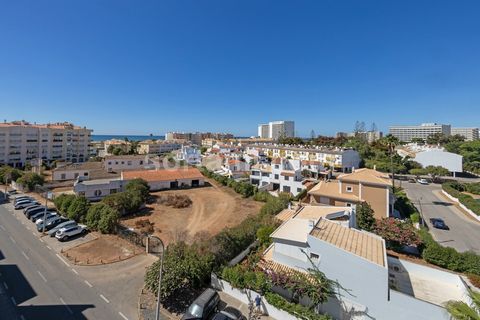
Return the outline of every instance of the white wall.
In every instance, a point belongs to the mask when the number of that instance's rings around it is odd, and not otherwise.
[[[89,177],[90,171],[88,170],[77,170],[59,171],[55,171],[54,169],[52,177],[53,181],[54,181],[75,180],[76,178],[80,176],[80,177],[88,179]],[[65,174],[64,178],[63,179],[62,175]]]
[[[457,154],[452,153],[439,150],[430,150],[417,153],[414,160],[419,163],[424,167],[426,167],[430,165],[435,166],[441,166],[447,169],[451,172],[463,172],[463,164],[462,166],[463,157]]]

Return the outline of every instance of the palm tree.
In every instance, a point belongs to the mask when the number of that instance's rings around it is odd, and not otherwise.
[[[394,195],[395,191],[395,175],[394,177],[395,171],[394,173],[393,158],[395,153],[395,149],[397,145],[399,145],[400,142],[398,138],[390,134],[386,136],[380,141],[381,144],[387,148],[388,153],[390,156],[391,173],[392,179],[392,192]],[[392,200],[391,207],[391,212],[393,215],[394,207],[394,203]]]
[[[452,319],[459,320],[480,320],[480,292],[475,292],[469,289],[469,296],[471,300],[471,305],[461,301],[448,301],[445,306],[447,310],[451,315]]]

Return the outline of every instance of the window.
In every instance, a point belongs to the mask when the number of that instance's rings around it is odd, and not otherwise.
[[[61,180],[65,180],[66,178],[66,174],[61,174]]]
[[[75,173],[74,175],[74,179],[77,179],[79,175],[79,173]]]
[[[276,175],[275,173],[274,178],[278,180],[279,179],[279,175],[277,173]]]
[[[284,180],[287,181],[289,180],[289,176],[284,176]]]
[[[84,172],[84,176],[88,176],[90,174],[88,172]]]
[[[96,195],[97,197],[102,195],[102,191],[100,190],[95,190],[94,193],[95,197]]]
[[[279,169],[279,165],[275,165],[275,168],[278,169]]]
[[[140,160],[139,164],[140,162],[140,165],[143,165],[143,160]]]
[[[132,161],[128,161],[127,164],[127,165],[131,166],[132,165]]]
[[[110,189],[110,194],[112,194],[117,193],[117,189]]]
[[[353,192],[353,188],[351,186],[347,186],[346,189],[347,192]]]
[[[269,176],[269,173],[267,172],[262,172],[262,176],[267,177]]]
[[[302,192],[302,188],[297,188],[297,192],[299,193]]]
[[[353,205],[350,203],[346,203],[347,208],[348,207],[351,207]]]
[[[319,255],[314,253],[310,253],[310,259],[314,260],[318,260],[319,259]]]

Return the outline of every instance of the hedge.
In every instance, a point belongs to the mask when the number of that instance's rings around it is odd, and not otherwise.
[[[301,319],[318,320],[329,320],[333,318],[329,317],[331,316],[318,314],[314,311],[309,309],[309,308],[302,305],[290,302],[279,295],[271,292],[267,292],[264,296],[268,303],[273,306],[279,309],[283,310],[296,317]]]
[[[469,195],[462,193],[462,191],[467,191],[469,187],[466,186],[469,184],[462,184],[455,182],[447,182],[442,184],[442,189],[453,197],[457,198],[460,202],[477,215],[480,215],[480,202],[475,199]]]
[[[236,192],[240,194],[246,198],[250,197],[254,195],[256,191],[256,187],[248,182],[235,181],[234,179],[221,175],[215,173],[209,170],[205,167],[201,167],[200,170],[203,175],[214,180],[223,185],[232,188]]]
[[[423,241],[422,258],[426,261],[430,263],[453,271],[478,275],[480,275],[480,256],[472,252],[467,252],[461,253],[452,248],[442,246],[435,241],[425,228],[423,228],[418,232]]]

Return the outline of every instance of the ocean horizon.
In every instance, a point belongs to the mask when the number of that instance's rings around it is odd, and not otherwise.
[[[91,135],[91,140],[94,141],[101,141],[113,139],[125,140],[125,138],[126,138],[131,141],[139,141],[151,139],[161,140],[165,140],[165,136],[161,135],[162,136],[150,135]]]

